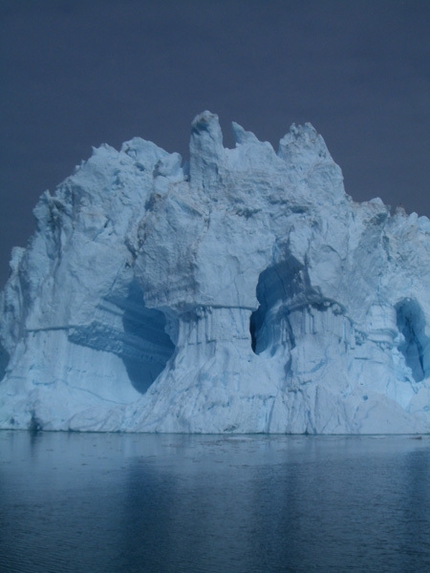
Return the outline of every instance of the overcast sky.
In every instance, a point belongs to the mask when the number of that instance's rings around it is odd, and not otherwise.
[[[91,151],[91,147],[106,142],[118,148],[122,142],[136,135],[153,141],[170,152],[177,151],[187,158],[190,123],[196,114],[208,108],[220,116],[226,146],[231,146],[230,124],[233,119],[276,147],[292,123],[311,122],[323,136],[334,159],[343,169],[346,191],[359,202],[377,196],[394,207],[401,202],[408,211],[430,216],[430,0],[19,0],[0,0],[0,201],[0,287],[7,278],[11,246],[25,246],[34,229],[32,209],[43,190],[53,190]]]

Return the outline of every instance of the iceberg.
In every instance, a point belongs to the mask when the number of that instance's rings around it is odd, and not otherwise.
[[[123,144],[120,152],[104,144],[51,194],[45,191],[34,211],[38,226],[26,249],[13,249],[10,277],[0,298],[0,428],[40,430],[211,433],[297,433],[320,434],[430,433],[430,220],[397,208],[394,213],[378,198],[358,204],[345,193],[342,174],[321,137],[311,125],[293,126],[281,140],[277,151],[234,122],[235,149],[225,149],[217,115],[205,111],[192,122],[189,163],[138,137]]]

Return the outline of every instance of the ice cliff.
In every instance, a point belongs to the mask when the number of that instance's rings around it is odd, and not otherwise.
[[[52,195],[45,191],[36,207],[37,230],[26,249],[13,249],[10,278],[0,298],[0,427],[57,430],[154,432],[429,433],[430,429],[430,220],[398,209],[393,216],[379,198],[359,205],[344,193],[342,172],[332,159],[321,136],[309,125],[294,127],[281,139],[278,151],[234,123],[235,149],[224,149],[217,116],[204,111],[192,123],[189,164],[139,137],[124,144],[120,151],[102,145]]]

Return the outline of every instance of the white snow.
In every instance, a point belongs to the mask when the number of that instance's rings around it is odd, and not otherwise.
[[[430,220],[397,209],[393,216],[379,198],[359,205],[344,193],[341,169],[333,161],[322,139],[310,124],[295,126],[280,140],[279,151],[233,123],[236,148],[225,150],[217,116],[204,111],[192,123],[189,167],[177,153],[170,154],[139,137],[124,144],[119,152],[108,146],[99,147],[53,194],[45,191],[36,207],[37,230],[26,249],[13,249],[10,278],[0,298],[0,428],[40,428],[51,430],[163,432],[430,433]]]

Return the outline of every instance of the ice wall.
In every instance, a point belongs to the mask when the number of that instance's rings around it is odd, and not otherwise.
[[[430,220],[398,209],[393,216],[379,198],[359,205],[344,193],[341,170],[333,161],[321,137],[311,125],[293,126],[275,150],[234,123],[235,149],[224,148],[217,116],[204,111],[192,123],[189,166],[180,158],[136,137],[118,151],[104,145],[51,195],[46,191],[36,208],[37,231],[26,249],[14,249],[10,277],[0,300],[0,428],[157,432],[261,432],[330,433],[428,432],[430,428],[430,236]]]

